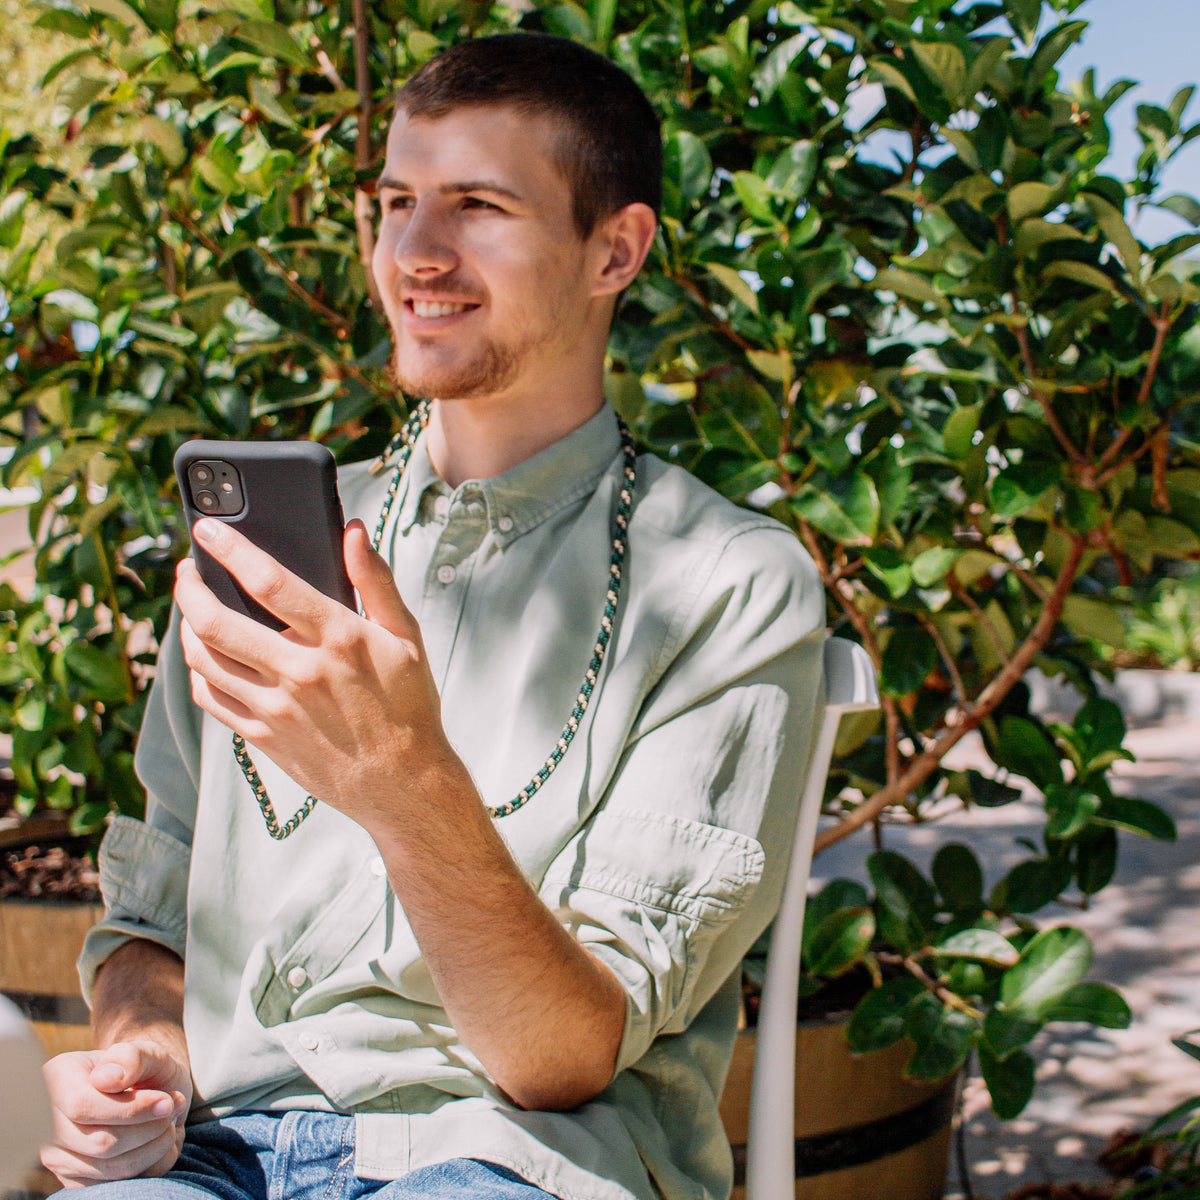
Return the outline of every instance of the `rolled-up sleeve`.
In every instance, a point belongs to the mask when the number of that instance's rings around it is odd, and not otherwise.
[[[636,1064],[658,1035],[681,1032],[736,969],[745,953],[770,921],[779,902],[821,698],[821,653],[824,619],[823,591],[810,561],[787,532],[758,526],[727,545],[681,625],[666,666],[646,700],[604,804],[546,871],[540,894],[591,953],[611,967],[626,989],[626,1023],[617,1070]]]
[[[90,1001],[96,971],[117,948],[134,938],[158,943],[183,957],[187,930],[187,889],[200,768],[201,713],[191,701],[189,677],[179,640],[179,615],[175,612],[161,650],[139,739],[136,760],[137,773],[147,789],[147,810],[144,822],[121,816],[114,817],[100,847],[99,866],[101,889],[106,909],[104,918],[88,933],[78,965],[84,996]]]

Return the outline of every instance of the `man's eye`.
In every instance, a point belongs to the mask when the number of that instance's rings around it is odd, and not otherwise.
[[[394,194],[385,198],[384,203],[384,211],[389,213],[412,208],[412,198],[407,196]]]
[[[488,210],[498,210],[498,206],[480,197],[466,196],[463,201],[463,207]]]

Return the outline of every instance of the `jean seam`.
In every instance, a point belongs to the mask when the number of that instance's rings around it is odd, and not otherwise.
[[[280,1120],[276,1135],[271,1174],[267,1191],[267,1200],[287,1200],[287,1184],[291,1174],[289,1170],[296,1127],[302,1114],[298,1111],[288,1111]]]
[[[322,1200],[331,1200],[345,1168],[345,1178],[340,1190],[347,1194],[349,1190],[346,1185],[352,1176],[351,1166],[354,1158],[354,1147],[352,1139],[353,1127],[352,1121],[348,1121],[343,1124],[340,1141],[339,1158],[326,1187]],[[347,1138],[351,1138],[351,1145],[347,1147]]]

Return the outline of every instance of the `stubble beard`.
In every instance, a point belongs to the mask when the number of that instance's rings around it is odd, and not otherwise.
[[[426,399],[469,399],[496,394],[509,385],[516,376],[522,349],[498,345],[489,341],[484,343],[470,359],[440,369],[436,366],[408,371],[401,366],[400,339],[393,329],[393,347],[388,370],[392,386],[406,395]]]

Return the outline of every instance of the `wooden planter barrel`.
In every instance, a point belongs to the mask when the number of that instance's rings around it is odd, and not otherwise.
[[[75,965],[87,932],[105,912],[101,904],[7,900],[0,902],[0,990],[30,1020],[49,1057],[65,1051],[87,1049],[91,1046],[88,1011],[82,997]]]
[[[877,1196],[889,1200],[941,1200],[948,1164],[958,1078],[932,1083],[908,1081],[901,1074],[912,1047],[906,1043],[870,1055],[854,1056],[845,1042],[843,1024],[807,1023],[798,1026],[795,1119],[796,1151],[796,1200],[866,1200]],[[735,1157],[736,1179],[733,1200],[745,1200],[744,1162],[755,1039],[753,1029],[739,1033],[729,1076],[721,1102],[721,1114]]]

